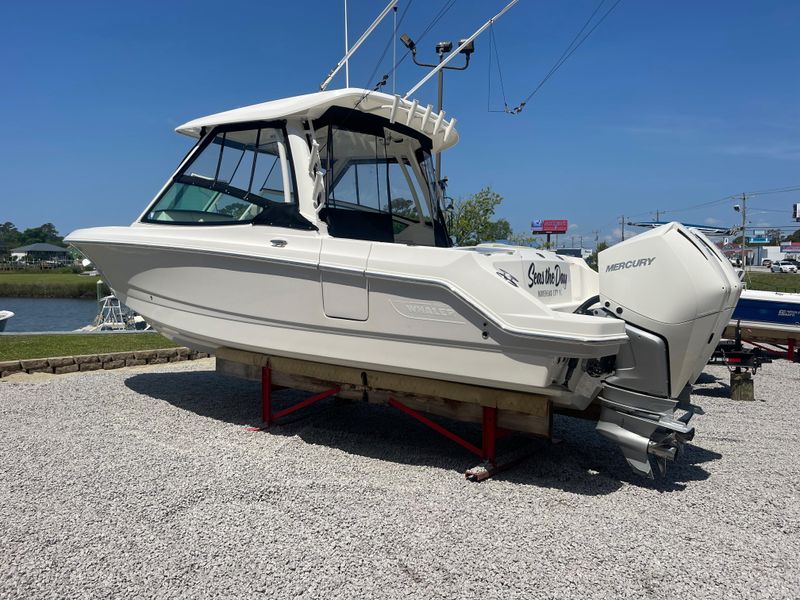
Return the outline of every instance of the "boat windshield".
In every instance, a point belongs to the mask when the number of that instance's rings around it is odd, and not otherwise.
[[[326,192],[325,208],[319,214],[327,223],[330,236],[429,246],[450,246],[450,241],[447,235],[432,166],[430,151],[419,138],[406,132],[385,127],[385,122],[349,122],[346,118],[338,123],[317,123],[314,137],[319,145],[321,163],[325,172]]]
[[[216,129],[206,136],[148,211],[142,220],[146,222],[188,225],[206,225],[260,223],[309,229],[314,227],[299,215],[291,163],[285,133],[282,127],[252,126],[243,125],[236,128]]]

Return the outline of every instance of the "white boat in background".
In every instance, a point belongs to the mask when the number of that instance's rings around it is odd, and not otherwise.
[[[0,310],[0,332],[4,331],[9,320],[11,318],[16,314],[12,311],[4,310]]]
[[[120,302],[116,296],[112,295],[108,295],[99,299],[98,313],[96,319],[90,324],[75,331],[87,333],[114,331],[143,331],[150,330],[151,326],[142,317]]]
[[[466,248],[451,248],[441,204],[443,192],[433,174],[431,155],[457,143],[455,120],[411,100],[362,89],[338,89],[268,102],[200,118],[176,130],[199,141],[149,206],[131,226],[76,230],[66,239],[92,260],[118,297],[170,340],[211,354],[221,347],[550,396],[554,408],[583,411],[600,404],[599,432],[619,443],[630,464],[640,473],[652,474],[650,458],[669,459],[693,433],[688,395],[730,319],[742,288],[728,261],[704,235],[671,222],[600,252],[598,275],[583,260],[534,249],[492,244]]]

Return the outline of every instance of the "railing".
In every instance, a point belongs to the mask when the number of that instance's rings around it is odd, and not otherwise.
[[[72,268],[74,267],[82,270],[80,265],[71,260],[63,260],[43,259],[45,260],[23,262],[17,261],[0,261],[0,271],[12,272],[39,271],[50,271],[56,269]]]

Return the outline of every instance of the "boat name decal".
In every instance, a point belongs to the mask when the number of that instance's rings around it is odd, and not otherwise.
[[[609,264],[606,268],[606,272],[616,271],[624,269],[629,269],[650,266],[655,261],[656,257],[651,257],[647,258],[642,258]]]
[[[536,271],[535,263],[532,262],[529,266],[528,271],[528,287],[532,288],[535,286],[548,286],[554,289],[539,291],[539,296],[546,296],[560,295],[566,288],[568,284],[569,276],[568,272],[562,271],[561,266],[557,264],[553,267],[548,266],[543,270]]]
[[[499,267],[496,273],[497,275],[504,279],[510,284],[515,287],[518,287],[518,279],[513,275],[507,271]]]

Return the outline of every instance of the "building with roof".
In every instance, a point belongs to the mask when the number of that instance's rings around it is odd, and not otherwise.
[[[47,243],[35,243],[28,245],[11,249],[12,260],[28,262],[56,261],[60,263],[70,262],[67,248]]]

